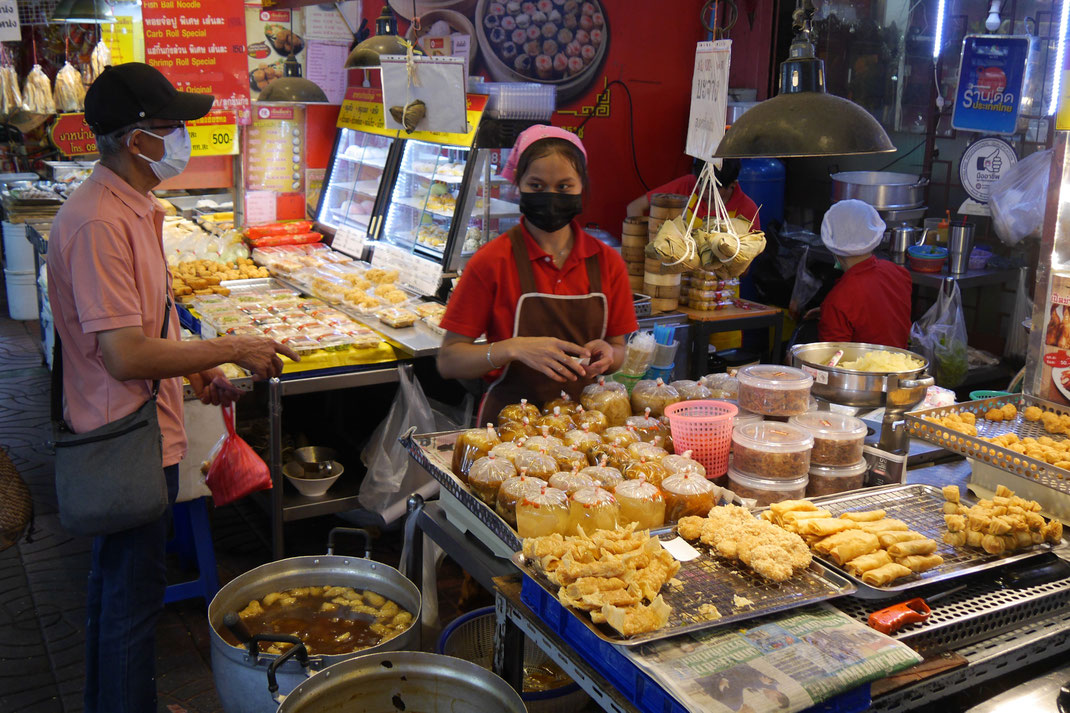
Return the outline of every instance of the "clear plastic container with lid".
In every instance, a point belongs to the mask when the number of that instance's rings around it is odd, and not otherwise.
[[[648,412],[656,417],[663,415],[665,408],[682,400],[679,392],[660,378],[653,380],[641,380],[636,383],[631,393],[631,409],[636,413]]]
[[[590,466],[579,471],[581,474],[591,478],[600,486],[608,490],[612,490],[624,479],[622,473],[619,469],[605,465]]]
[[[522,474],[545,481],[560,469],[556,460],[544,451],[525,450],[515,455],[513,459],[513,464]]]
[[[593,488],[599,485],[598,481],[578,471],[556,472],[548,481],[550,486],[566,492],[566,494],[570,495],[579,490],[586,488]]]
[[[620,506],[619,520],[622,526],[635,521],[640,529],[650,529],[663,526],[665,522],[666,503],[663,496],[658,487],[641,479],[635,480],[625,480],[614,488],[614,494]]]
[[[508,479],[517,475],[517,470],[510,461],[505,458],[500,458],[492,454],[476,461],[469,470],[468,477],[468,484],[472,491],[478,498],[491,507],[495,506],[499,487]]]
[[[464,431],[456,439],[452,456],[452,469],[454,474],[464,482],[467,482],[467,472],[475,461],[489,454],[490,450],[501,442],[492,425],[488,424],[485,428],[477,428]]]
[[[522,399],[518,404],[509,404],[502,408],[498,415],[498,424],[500,425],[509,421],[520,421],[525,418],[532,422],[539,418],[542,414],[536,406],[529,403],[526,399]]]
[[[768,416],[791,416],[805,413],[809,410],[810,392],[813,378],[799,369],[771,364],[763,365],[759,364],[743,367],[737,372],[739,405],[742,409]]]
[[[810,466],[810,452],[813,445],[813,437],[803,429],[786,423],[763,421],[735,427],[733,431],[733,466],[737,471],[762,478],[789,480],[807,476]]]
[[[515,529],[517,525],[516,516],[516,507],[522,497],[539,492],[547,484],[545,480],[523,476],[517,476],[508,479],[501,484],[498,491],[495,506],[496,513],[511,526]]]
[[[573,415],[573,419],[578,428],[588,428],[592,433],[601,434],[609,427],[609,423],[604,413],[597,410],[589,410],[580,405]]]
[[[731,466],[728,471],[728,488],[741,498],[751,498],[756,500],[758,506],[765,506],[786,500],[800,499],[806,496],[808,481],[808,476],[792,479],[774,479],[758,477],[742,473]]]
[[[598,381],[585,387],[581,395],[581,404],[585,409],[601,411],[605,416],[610,426],[623,426],[627,418],[632,415],[631,405],[626,387],[622,384],[612,381],[607,381],[601,376]]]
[[[517,532],[523,538],[544,536],[556,533],[567,534],[570,518],[569,497],[562,491],[549,486],[544,486],[538,492],[523,494],[516,507]]]
[[[666,503],[665,521],[676,521],[685,516],[698,516],[705,517],[715,504],[714,485],[703,476],[692,473],[677,473],[668,476],[662,481],[660,488]]]
[[[565,445],[570,447],[574,447],[584,453],[586,453],[595,446],[600,444],[604,441],[600,435],[590,430],[588,425],[581,429],[574,429],[566,433],[563,438]]]
[[[578,533],[580,527],[588,534],[600,529],[612,530],[616,528],[620,511],[620,507],[616,499],[610,491],[601,487],[577,490],[569,499],[570,507],[569,531],[572,535]]]
[[[639,460],[630,464],[624,471],[624,477],[629,480],[642,479],[655,486],[660,486],[660,484],[670,473],[659,462],[653,461]]]
[[[823,466],[853,466],[863,459],[863,445],[868,432],[867,426],[859,419],[848,415],[826,411],[812,411],[805,414],[791,417],[789,424],[802,428],[813,436],[814,442],[810,460],[811,464]]]
[[[864,486],[865,476],[869,466],[864,459],[851,465],[839,467],[830,466],[812,465],[809,472],[809,481],[806,491],[807,497],[832,494],[859,489]]]

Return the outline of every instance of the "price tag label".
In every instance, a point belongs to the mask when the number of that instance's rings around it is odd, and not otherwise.
[[[337,127],[395,137],[399,134],[396,129],[386,129],[381,90],[361,87],[351,87],[347,91],[342,103],[337,123]]]
[[[428,296],[433,295],[437,290],[441,281],[442,266],[436,262],[418,257],[406,252],[395,246],[384,243],[377,243],[371,261],[372,266],[384,269],[397,270],[399,274],[398,282],[423,295]]]
[[[237,124],[234,112],[211,113],[201,119],[186,123],[190,136],[193,156],[210,156],[233,155],[238,153],[237,138]]]
[[[365,233],[361,230],[348,226],[342,225],[336,231],[332,244],[332,248],[357,259],[361,259],[364,249]]]

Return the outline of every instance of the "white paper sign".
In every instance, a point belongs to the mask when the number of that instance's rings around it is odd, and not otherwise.
[[[17,4],[16,0],[0,0],[0,41],[21,41],[21,34]]]
[[[425,296],[431,296],[436,292],[441,282],[442,272],[442,266],[436,262],[418,257],[391,244],[379,242],[375,246],[371,261],[372,266],[390,270],[397,270],[399,274],[398,282]]]
[[[685,153],[701,160],[710,160],[725,132],[731,40],[698,42],[696,53],[691,96],[690,114]]]
[[[349,53],[348,44],[344,42],[330,42],[314,40],[309,40],[306,58],[306,78],[314,82],[323,90],[331,104],[341,104],[346,90],[347,72],[343,65]]]
[[[464,67],[464,60],[457,57],[434,57],[422,56],[414,58],[416,66],[414,84],[410,86],[405,57],[400,55],[383,55],[380,60],[381,64],[384,113],[386,128],[391,130],[406,129],[401,123],[395,120],[390,111],[392,107],[400,109],[417,100],[425,104],[425,116],[415,125],[415,130],[466,134],[468,130],[467,125]]]
[[[310,5],[303,8],[305,19],[305,38],[310,39],[346,42],[348,46],[354,40],[349,28],[360,26],[360,2],[344,2],[340,4],[329,5]]]
[[[340,251],[359,260],[362,256],[364,248],[365,238],[365,232],[346,225],[342,225],[338,227],[331,245],[334,250]]]

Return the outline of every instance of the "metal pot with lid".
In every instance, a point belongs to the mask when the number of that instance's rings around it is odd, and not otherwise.
[[[417,587],[396,569],[370,559],[370,536],[364,529],[336,528],[329,533],[327,555],[294,557],[268,563],[248,571],[226,584],[214,597],[208,609],[213,677],[225,713],[259,713],[275,709],[277,704],[265,685],[265,676],[271,668],[279,690],[285,695],[318,672],[340,662],[371,653],[417,648],[422,598]],[[264,653],[261,644],[268,641],[296,641],[268,633],[243,631],[237,623],[236,612],[241,611],[254,599],[263,599],[267,594],[293,588],[325,585],[351,587],[359,591],[370,590],[396,603],[400,608],[412,613],[412,622],[403,633],[378,645],[352,653],[333,655],[308,655],[303,645],[293,647],[282,655]],[[344,533],[361,535],[364,539],[364,558],[333,555],[335,535]],[[227,642],[220,633],[227,627],[243,645],[235,646]]]
[[[833,184],[832,196],[833,202],[848,199],[857,199],[869,204],[879,211],[913,209],[923,205],[929,180],[917,175],[892,172],[870,171],[835,172],[831,177]]]
[[[281,703],[277,713],[351,713],[357,711],[368,713],[428,713],[440,711],[444,713],[525,713],[526,709],[521,697],[502,679],[483,667],[465,660],[437,654],[407,651],[364,654],[333,665],[297,686]]]

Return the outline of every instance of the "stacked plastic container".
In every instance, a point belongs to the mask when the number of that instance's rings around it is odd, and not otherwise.
[[[868,429],[862,421],[851,416],[832,412],[814,411],[791,418],[788,423],[807,432],[815,439],[810,461],[809,481],[806,496],[819,496],[863,488],[865,475],[868,467],[863,455],[863,448]]]
[[[10,318],[17,320],[33,320],[39,318],[33,247],[27,238],[25,225],[6,222],[2,225],[4,254],[4,274]]]

